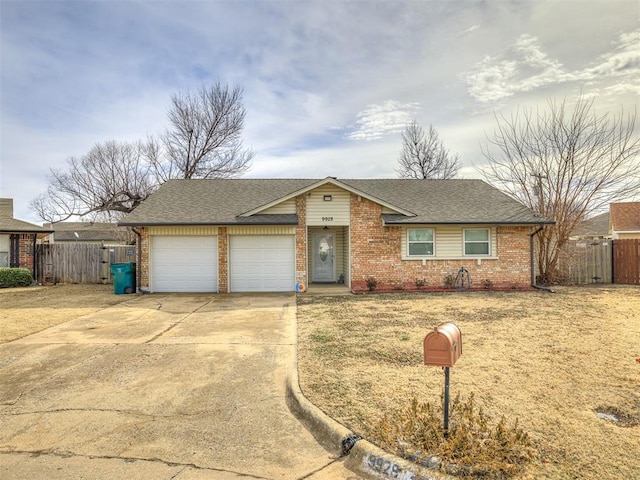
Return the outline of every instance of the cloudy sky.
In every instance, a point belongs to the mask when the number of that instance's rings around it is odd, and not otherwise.
[[[138,140],[167,128],[166,114],[171,95],[217,81],[243,86],[246,111],[245,145],[257,151],[248,177],[355,178],[395,177],[402,126],[414,119],[425,126],[434,125],[448,148],[462,157],[462,178],[476,178],[484,161],[479,146],[495,126],[494,112],[509,114],[519,107],[544,106],[549,98],[573,100],[581,92],[596,97],[596,107],[603,111],[634,110],[640,94],[640,5],[637,0],[393,1],[195,0],[0,0],[0,197],[13,197],[16,218],[39,223],[27,204],[46,189],[49,168],[64,168],[68,157],[85,154],[96,142]]]

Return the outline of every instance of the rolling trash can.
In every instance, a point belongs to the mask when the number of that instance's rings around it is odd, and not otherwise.
[[[114,294],[128,294],[135,293],[136,289],[135,275],[136,271],[136,263],[115,263],[110,266],[112,280],[114,287]]]

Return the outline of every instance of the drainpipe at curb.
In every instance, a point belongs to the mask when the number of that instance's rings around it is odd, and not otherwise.
[[[137,259],[138,265],[136,265],[136,292],[140,292],[141,280],[141,256],[142,252],[141,247],[141,234],[135,227],[131,227],[131,229],[137,237],[137,246],[138,252]]]
[[[531,282],[531,286],[534,288],[546,291],[551,293],[555,293],[555,291],[548,287],[537,285],[535,279],[534,249],[534,237],[544,229],[544,225],[540,225],[536,231],[530,234],[530,260]]]

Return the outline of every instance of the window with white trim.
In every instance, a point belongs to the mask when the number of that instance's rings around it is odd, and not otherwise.
[[[464,237],[464,256],[487,256],[491,254],[490,237],[490,229],[464,229],[463,235]]]
[[[434,229],[407,229],[407,256],[434,256]]]

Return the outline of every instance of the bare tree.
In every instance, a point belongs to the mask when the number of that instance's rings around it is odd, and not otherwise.
[[[97,144],[85,155],[80,158],[71,157],[68,161],[67,170],[51,169],[47,191],[31,202],[31,207],[42,219],[51,223],[68,219],[75,216],[98,216],[102,219],[108,218],[115,219],[131,211],[155,189],[157,182],[149,170],[149,150],[147,145],[141,142],[131,143],[121,143],[110,141],[103,144]]]
[[[164,153],[155,157],[154,167],[157,175],[162,181],[172,178],[226,178],[238,176],[248,170],[254,154],[250,149],[243,148],[241,134],[244,127],[245,111],[242,101],[243,92],[240,87],[229,88],[226,84],[216,83],[208,87],[203,87],[194,93],[188,92],[174,95],[168,113],[171,127],[162,138]],[[160,145],[154,144],[158,150]]]
[[[403,145],[399,160],[399,167],[395,170],[401,178],[426,179],[447,179],[455,177],[460,167],[458,154],[450,156],[449,150],[445,148],[436,130],[431,125],[427,132],[414,121],[407,126],[402,134]]]
[[[622,109],[618,115],[597,114],[593,106],[594,101],[580,96],[573,107],[568,106],[565,100],[560,103],[549,101],[547,109],[542,111],[518,110],[508,118],[496,115],[497,129],[483,148],[483,154],[490,164],[480,171],[487,181],[545,217],[555,220],[555,225],[547,227],[539,234],[538,267],[542,284],[556,281],[558,257],[575,227],[590,214],[607,208],[608,204],[630,198],[640,190],[640,163],[637,158],[640,148],[640,140],[634,132],[636,113],[625,115]]]
[[[44,221],[55,222],[78,216],[113,221],[134,209],[161,183],[172,178],[225,178],[237,176],[248,170],[254,154],[251,150],[242,148],[241,134],[244,126],[245,110],[242,103],[242,89],[238,87],[231,89],[219,82],[209,87],[203,87],[194,94],[186,93],[174,95],[168,113],[171,128],[160,139],[149,136],[145,142],[121,143],[113,141],[95,145],[88,153],[80,158],[69,158],[67,170],[51,169],[48,190],[31,202],[31,207]]]

